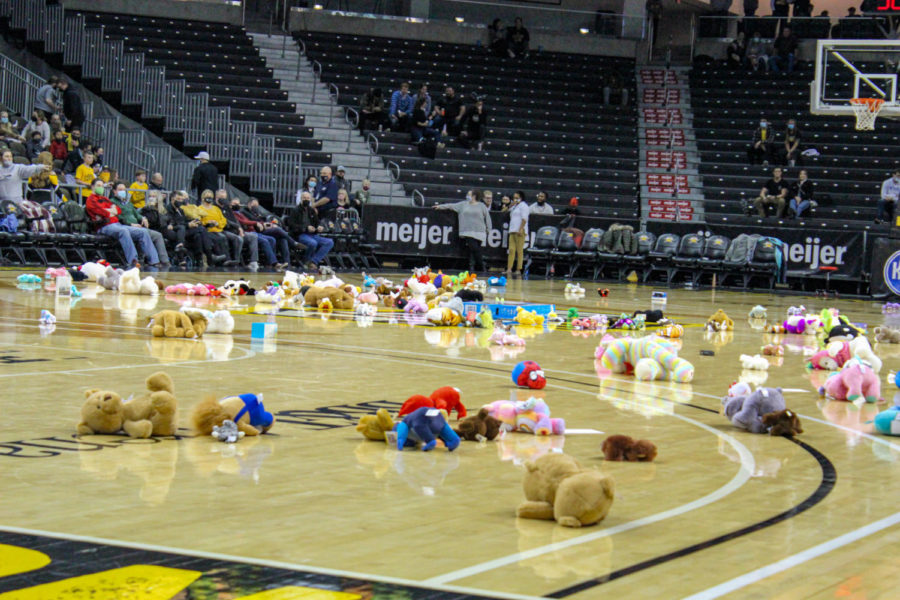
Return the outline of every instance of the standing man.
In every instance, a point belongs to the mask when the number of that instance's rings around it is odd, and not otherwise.
[[[525,242],[528,235],[528,220],[530,212],[528,205],[524,200],[524,193],[520,191],[514,193],[511,203],[508,239],[508,259],[506,275],[520,277],[522,273]],[[516,271],[512,271],[514,259],[517,263]]]
[[[445,92],[439,103],[443,113],[443,120],[446,130],[447,135],[453,137],[458,137],[462,130],[462,121],[465,114],[465,106],[461,97],[455,94],[455,89],[450,85],[445,86]]]
[[[60,108],[56,101],[56,90],[59,81],[56,76],[51,76],[45,85],[39,88],[36,94],[34,106],[35,110],[43,112],[44,120],[49,120],[52,114],[59,112]]]
[[[332,176],[332,171],[330,167],[326,166],[320,170],[320,177],[315,192],[314,202],[312,206],[317,212],[319,220],[332,217],[337,207],[337,197],[339,186]]]
[[[69,132],[76,128],[80,129],[84,123],[85,117],[82,101],[75,87],[66,80],[60,80],[58,88],[62,93],[63,111],[67,121]]]
[[[192,176],[191,185],[191,189],[196,191],[199,198],[204,190],[216,190],[218,187],[218,173],[217,169],[210,161],[210,156],[207,151],[202,151],[194,158],[201,162],[195,169]]]
[[[895,168],[892,174],[892,177],[885,180],[882,185],[880,198],[878,202],[878,214],[874,223],[880,223],[884,221],[886,216],[888,222],[893,222],[896,204],[900,195],[900,168]]]

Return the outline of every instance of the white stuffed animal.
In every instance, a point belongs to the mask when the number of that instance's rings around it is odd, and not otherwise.
[[[140,270],[136,267],[126,271],[120,276],[118,288],[121,294],[131,294],[158,295],[159,288],[153,277],[148,276],[142,279],[140,277]]]
[[[753,370],[768,370],[770,363],[766,358],[758,354],[753,356],[743,354],[739,356],[744,369]]]
[[[227,334],[232,333],[234,326],[234,319],[230,312],[226,310],[220,310],[213,312],[205,309],[183,306],[180,310],[187,314],[200,314],[206,317],[207,321],[207,327],[204,333],[218,333]]]
[[[87,262],[80,266],[78,270],[85,274],[88,281],[96,282],[100,276],[106,272],[106,266],[95,262]]]

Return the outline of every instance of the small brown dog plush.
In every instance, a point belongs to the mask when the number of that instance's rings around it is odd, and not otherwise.
[[[763,425],[769,428],[769,434],[775,436],[793,437],[794,435],[803,433],[802,427],[798,416],[792,410],[787,409],[769,413],[763,415],[762,420]]]
[[[602,449],[606,460],[615,461],[648,462],[653,461],[657,454],[657,448],[652,442],[645,440],[637,440],[625,435],[611,435],[603,442]]]
[[[496,438],[500,431],[501,424],[499,420],[491,416],[487,408],[482,408],[476,415],[465,418],[458,423],[454,431],[459,435],[461,439],[468,441],[479,441],[479,436],[489,440]]]

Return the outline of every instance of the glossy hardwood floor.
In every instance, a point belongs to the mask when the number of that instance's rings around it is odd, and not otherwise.
[[[862,406],[820,400],[815,390],[824,379],[803,366],[817,339],[782,335],[787,355],[767,372],[742,372],[739,354],[754,354],[773,337],[751,328],[745,315],[757,303],[779,322],[789,305],[833,306],[871,328],[883,322],[879,303],[714,291],[668,290],[667,315],[686,326],[681,355],[696,365],[693,384],[638,383],[625,376],[599,377],[592,357],[600,336],[562,330],[522,330],[528,346],[511,350],[487,346],[487,331],[412,326],[396,313],[381,312],[372,322],[291,310],[268,316],[272,307],[244,298],[229,304],[237,322],[233,335],[208,334],[200,341],[151,339],[144,326],[149,313],[187,301],[186,297],[127,297],[79,283],[85,296],[70,306],[43,289],[19,290],[14,271],[0,275],[0,402],[5,417],[0,442],[0,528],[123,542],[132,546],[209,553],[476,594],[594,598],[895,598],[900,516],[895,503],[900,488],[900,443],[874,434],[867,420],[894,401],[895,388],[884,385],[885,406]],[[461,388],[467,408],[525,393],[514,389],[508,372],[523,358],[540,362],[549,380],[541,395],[569,428],[599,431],[545,439],[517,433],[486,444],[465,443],[455,452],[397,452],[361,438],[353,428],[358,416],[446,384]],[[560,449],[615,476],[617,496],[609,516],[598,526],[571,530],[549,522],[516,520],[524,461]],[[144,377],[162,368],[175,379],[182,429],[176,439],[135,441],[107,436],[73,437],[85,388],[109,388],[127,396],[141,391]],[[732,382],[741,378],[785,389],[788,405],[800,413],[805,433],[794,441],[739,431],[719,414],[720,398]],[[187,430],[189,409],[207,394],[220,396],[261,392],[277,421],[270,434],[227,446]],[[617,313],[650,307],[651,287],[614,285],[608,298],[599,298],[590,285],[585,298],[566,300],[561,281],[512,281],[504,298],[577,307],[582,313]],[[660,448],[657,461],[646,464],[603,462],[600,444],[612,432],[650,439]],[[701,325],[719,307],[737,322],[733,333],[707,334]],[[263,342],[249,338],[252,321],[276,321],[278,337]],[[885,362],[882,379],[899,364],[900,346],[875,347]],[[38,327],[40,309],[55,311],[58,321],[52,333]],[[219,285],[233,275],[219,273],[190,276]],[[275,275],[249,275],[257,286]],[[175,284],[185,276],[168,273],[165,280]]]

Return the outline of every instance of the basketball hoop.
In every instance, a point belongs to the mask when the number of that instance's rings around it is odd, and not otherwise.
[[[877,116],[885,102],[882,98],[852,98],[850,102],[856,116],[856,130],[874,130],[874,126]]]

